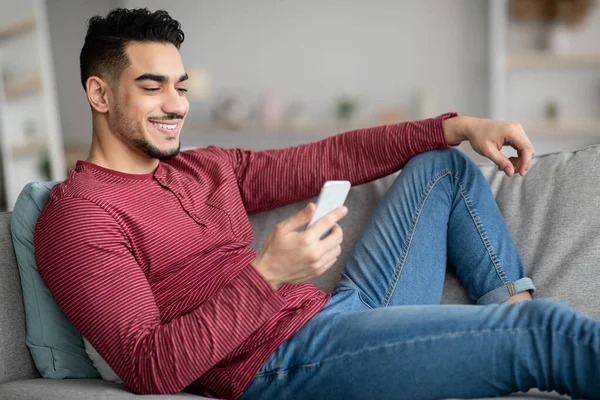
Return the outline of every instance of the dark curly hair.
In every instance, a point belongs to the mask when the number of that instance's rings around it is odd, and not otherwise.
[[[130,64],[125,51],[126,45],[131,42],[149,42],[172,43],[178,50],[185,38],[179,22],[175,20],[164,10],[158,10],[151,13],[147,8],[135,9],[118,8],[109,12],[106,17],[94,16],[88,22],[88,29],[80,55],[81,82],[85,90],[87,79],[91,76],[105,77],[117,83],[121,72]]]

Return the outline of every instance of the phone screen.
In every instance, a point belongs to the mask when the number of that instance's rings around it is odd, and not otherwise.
[[[306,228],[308,228],[318,221],[321,218],[338,207],[343,206],[351,186],[350,181],[327,181],[323,186],[319,195],[315,212],[311,220]]]

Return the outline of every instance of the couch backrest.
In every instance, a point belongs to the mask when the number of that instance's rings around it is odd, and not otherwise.
[[[11,212],[0,213],[0,383],[21,379],[34,378],[39,376],[25,342],[26,338],[26,328],[21,287],[18,269],[12,243],[12,239],[10,231]]]

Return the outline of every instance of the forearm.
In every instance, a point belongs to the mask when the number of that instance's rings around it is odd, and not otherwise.
[[[320,141],[290,148],[256,152],[251,150],[227,150],[233,163],[244,203],[249,213],[264,211],[316,196],[325,180],[349,180],[354,186],[383,177],[400,169],[414,155],[429,150],[448,147],[448,140],[444,131],[444,122],[456,114],[446,114],[436,118],[420,121],[414,121],[346,132]],[[455,140],[454,133],[460,132],[455,129],[454,124],[450,124],[452,135],[451,139]]]
[[[122,287],[117,288],[119,295],[107,289],[100,293],[88,294],[91,303],[72,305],[59,293],[56,299],[74,325],[99,353],[132,392],[139,394],[173,394],[181,391],[222,360],[240,345],[269,319],[285,306],[285,300],[249,265],[214,295],[192,311],[167,323],[162,322],[158,311],[148,295],[131,292],[125,294]],[[119,303],[127,305],[119,308],[95,307],[91,304],[114,304],[114,296],[119,296]],[[137,282],[129,280],[128,284],[134,286]]]
[[[130,377],[129,383],[135,383],[131,390],[141,394],[172,394],[180,391],[202,375],[229,354],[284,306],[285,302],[249,265],[236,279],[223,287],[216,296],[212,297],[195,310],[167,324],[158,326],[141,338],[138,344],[129,349],[132,359],[131,371],[139,371],[139,375]]]

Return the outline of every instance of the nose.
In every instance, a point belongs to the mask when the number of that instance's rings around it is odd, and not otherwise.
[[[189,105],[187,98],[180,91],[175,88],[170,88],[172,89],[167,91],[166,97],[163,103],[163,112],[170,114],[176,114],[182,116],[186,115]]]

